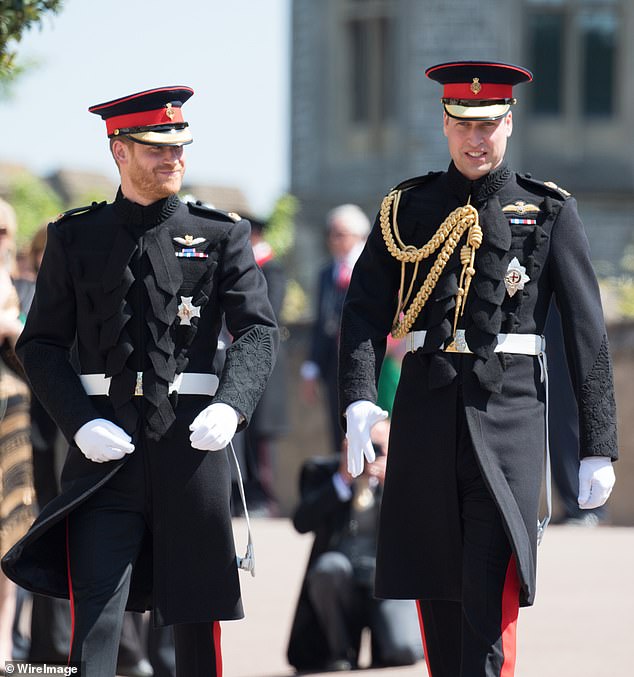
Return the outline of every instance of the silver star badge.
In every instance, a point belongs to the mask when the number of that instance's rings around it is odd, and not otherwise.
[[[507,291],[511,298],[518,290],[523,290],[526,283],[530,281],[530,277],[526,273],[526,268],[521,265],[517,257],[514,257],[509,264],[504,280]]]
[[[200,317],[200,307],[193,305],[192,301],[193,297],[181,297],[181,303],[178,307],[178,316],[182,325],[191,325],[191,319],[195,317]]]

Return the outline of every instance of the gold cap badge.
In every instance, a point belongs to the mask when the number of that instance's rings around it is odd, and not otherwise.
[[[481,91],[482,87],[479,81],[479,78],[473,78],[472,85],[471,83],[470,90],[475,94],[477,94]]]

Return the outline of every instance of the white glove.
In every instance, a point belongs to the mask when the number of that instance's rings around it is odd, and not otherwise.
[[[370,463],[375,460],[375,453],[371,440],[370,431],[376,423],[388,417],[388,412],[384,410],[367,400],[358,400],[347,406],[346,413],[347,425],[346,437],[348,442],[347,457],[347,465],[348,471],[353,477],[357,477],[363,472],[364,464],[364,457]]]
[[[595,457],[586,457],[581,460],[579,471],[579,488],[578,503],[580,508],[585,509],[592,509],[602,506],[607,500],[611,492],[615,482],[615,475],[610,458],[597,456]]]
[[[227,446],[235,434],[239,420],[239,414],[234,408],[227,404],[218,402],[210,405],[198,414],[189,427],[192,432],[190,436],[190,441],[193,448],[205,451],[215,451],[223,449]]]
[[[131,437],[122,429],[107,419],[93,419],[82,426],[75,434],[74,441],[86,458],[94,462],[99,463],[117,460],[134,451],[135,447],[131,442]]]

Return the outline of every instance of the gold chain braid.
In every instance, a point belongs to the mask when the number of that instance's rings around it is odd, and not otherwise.
[[[467,268],[468,283],[474,272],[474,255],[482,240],[482,232],[478,222],[478,211],[470,204],[458,208],[449,214],[427,244],[420,248],[405,244],[401,241],[397,223],[397,214],[401,191],[396,190],[389,193],[382,202],[380,212],[380,222],[383,238],[390,254],[401,263],[401,281],[398,297],[398,305],[391,332],[394,338],[403,338],[409,331],[434,289],[449,259],[453,253],[465,231],[469,228],[468,244],[464,246],[460,256],[463,267],[462,283]],[[432,267],[407,311],[400,317],[410,297],[418,264],[436,251],[444,242],[444,246],[438,254]],[[405,263],[415,263],[412,282],[405,298],[403,296],[405,281]],[[465,290],[461,285],[459,296],[464,297],[468,291],[468,284]],[[456,312],[463,305],[467,298],[461,298],[462,303],[457,303]],[[390,211],[393,215],[390,224]]]
[[[478,220],[477,211],[470,205],[458,208],[449,214],[426,245],[418,249],[411,245],[404,245],[401,241],[397,223],[397,214],[401,191],[392,191],[383,199],[380,210],[380,221],[384,240],[391,255],[401,262],[410,263],[415,263],[427,258],[434,253],[456,226],[464,220],[473,221],[477,224]],[[392,224],[394,235],[390,226],[390,211],[393,215]],[[396,199],[397,203],[392,211],[392,204]],[[400,248],[395,241],[393,236],[397,238]],[[461,231],[461,236],[465,229],[466,225]]]

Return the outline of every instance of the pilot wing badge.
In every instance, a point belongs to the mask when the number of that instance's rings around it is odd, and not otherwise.
[[[209,258],[206,253],[197,251],[196,246],[206,242],[206,238],[198,237],[195,238],[191,235],[186,234],[184,237],[174,237],[173,240],[182,247],[181,251],[175,252],[175,255],[180,258]]]

